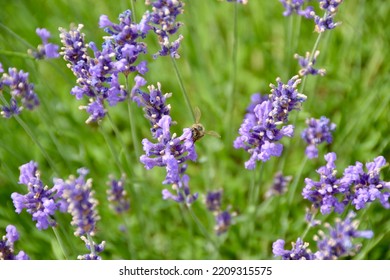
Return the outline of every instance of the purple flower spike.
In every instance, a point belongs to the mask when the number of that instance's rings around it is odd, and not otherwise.
[[[79,236],[87,234],[94,236],[96,229],[96,224],[100,217],[99,217],[96,209],[98,202],[94,197],[94,193],[92,190],[92,179],[84,179],[88,173],[88,169],[82,168],[77,170],[79,177],[70,176],[66,181],[57,178],[56,185],[63,190],[62,197],[66,200],[67,210],[72,216],[72,220],[71,224],[76,227],[75,235]]]
[[[291,182],[292,178],[292,176],[283,176],[283,175],[280,171],[275,174],[273,184],[266,194],[266,197],[269,197],[277,195],[281,195],[287,192],[287,187],[290,182]]]
[[[312,159],[318,157],[318,151],[317,146],[322,143],[326,141],[329,145],[333,141],[332,132],[335,130],[336,126],[334,123],[330,123],[329,119],[323,116],[319,119],[311,118],[306,120],[307,128],[302,132],[301,136],[305,141],[308,145],[305,152],[308,158]]]
[[[291,250],[287,250],[283,247],[285,247],[285,241],[281,239],[279,239],[273,243],[272,248],[273,254],[276,256],[282,257],[282,260],[312,260],[316,257],[311,252],[309,248],[308,250],[309,243],[303,242],[302,238],[298,238],[296,242],[292,242],[292,248]]]
[[[109,184],[110,188],[107,192],[108,201],[110,202],[110,206],[116,213],[120,214],[125,212],[129,210],[130,208],[130,204],[127,193],[124,189],[125,180],[125,176],[123,175],[120,180],[116,180],[112,178],[111,177]]]
[[[40,175],[37,163],[32,161],[21,166],[20,171],[19,183],[26,185],[28,189],[28,193],[24,195],[14,192],[11,196],[16,212],[20,214],[23,209],[32,215],[32,219],[37,222],[36,227],[40,230],[46,229],[50,226],[51,227],[56,226],[56,222],[53,217],[53,216],[57,210],[64,212],[61,207],[62,201],[61,195],[62,191],[57,185],[50,189],[48,186],[44,186],[40,179]]]
[[[349,186],[345,183],[340,180],[336,177],[336,167],[334,163],[336,159],[336,153],[328,153],[325,157],[326,162],[327,160],[327,165],[319,168],[316,172],[320,175],[320,181],[316,182],[311,179],[307,178],[305,180],[306,185],[302,192],[303,197],[308,200],[312,202],[315,208],[319,208],[322,214],[329,214],[334,209],[338,213],[342,213],[345,207],[348,203],[348,199],[343,198],[344,194],[349,191]]]
[[[285,9],[284,13],[282,14],[285,16],[289,16],[294,13],[309,19],[314,17],[314,9],[312,6],[308,6],[305,8],[303,7],[306,1],[304,0],[280,0],[280,1]]]
[[[299,75],[302,76],[313,75],[317,75],[324,76],[327,70],[323,69],[315,69],[314,66],[316,62],[317,58],[320,53],[318,49],[311,58],[311,53],[307,52],[306,53],[305,57],[300,56],[297,54],[295,54],[294,58],[298,60],[298,62],[301,67],[299,71]]]
[[[36,30],[36,34],[41,38],[43,45],[39,45],[37,48],[37,51],[30,51],[31,53],[36,59],[55,58],[59,57],[59,52],[58,54],[59,46],[55,44],[53,44],[48,42],[51,36],[50,32],[47,29],[43,28],[37,28]]]
[[[390,196],[390,183],[380,179],[380,172],[387,164],[386,160],[381,155],[372,162],[366,163],[367,172],[364,172],[362,163],[358,162],[354,166],[350,166],[345,169],[342,180],[341,181],[346,184],[350,185],[351,192],[350,197],[352,203],[357,211],[358,210],[365,208],[367,204],[376,200],[379,200],[386,209],[390,209],[390,204],[389,200]]]
[[[184,3],[179,0],[158,0],[151,2],[150,0],[146,0],[146,4],[152,6],[152,12],[147,11],[144,15],[142,21],[144,26],[147,21],[148,23],[148,27],[153,30],[158,37],[158,41],[161,48],[159,52],[154,55],[154,59],[160,56],[165,56],[169,55],[175,58],[179,58],[180,57],[177,51],[179,47],[181,40],[184,38],[180,35],[178,39],[172,42],[171,43],[170,37],[176,33],[182,24],[182,23],[176,21],[177,16],[184,12]]]
[[[10,100],[4,104],[0,105],[0,113],[3,117],[8,118],[12,117],[14,115],[19,115],[21,111],[25,108],[29,110],[33,110],[40,105],[39,100],[37,95],[34,91],[34,85],[28,81],[29,73],[26,73],[21,70],[19,71],[15,68],[9,68],[8,73],[4,73],[0,79],[0,93],[5,97],[4,92],[8,92],[10,96]]]
[[[6,235],[1,238],[0,241],[0,260],[29,260],[29,256],[23,251],[21,251],[17,254],[15,256],[14,249],[14,243],[19,240],[19,234],[15,226],[9,224],[6,228]]]
[[[315,253],[316,259],[325,260],[333,260],[338,259],[342,257],[355,255],[361,246],[359,245],[353,244],[353,239],[358,238],[363,238],[370,239],[374,236],[372,231],[358,231],[357,229],[359,222],[351,220],[356,216],[354,212],[350,212],[344,221],[337,219],[334,227],[331,227],[328,223],[326,226],[330,232],[326,235],[324,232],[320,231],[317,236],[313,239],[317,240],[318,252]]]
[[[80,255],[77,258],[80,260],[102,260],[102,258],[98,255],[105,250],[105,241],[103,241],[99,244],[96,244],[93,240],[92,242],[84,236],[79,237],[85,242],[85,245],[88,250],[92,252],[90,254]],[[93,245],[93,249],[92,251],[92,247]]]

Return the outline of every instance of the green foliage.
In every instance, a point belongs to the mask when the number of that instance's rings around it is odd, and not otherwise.
[[[86,40],[101,44],[105,32],[98,28],[99,15],[106,14],[114,21],[120,13],[131,7],[130,1],[114,1],[70,0],[46,1],[0,0],[8,3],[0,8],[0,61],[5,69],[15,67],[28,72],[42,104],[35,112],[24,110],[21,116],[54,162],[58,173],[54,171],[36,145],[14,118],[0,120],[0,235],[4,235],[7,224],[14,224],[22,235],[17,247],[34,259],[56,259],[62,257],[53,232],[37,230],[28,213],[16,214],[10,197],[13,192],[25,193],[24,186],[18,185],[19,166],[32,160],[38,162],[43,182],[51,187],[53,177],[66,178],[82,166],[89,168],[98,204],[100,217],[95,242],[106,241],[106,249],[102,254],[102,259],[272,259],[272,242],[282,237],[287,244],[303,234],[306,227],[304,219],[305,209],[311,205],[300,196],[306,177],[317,178],[316,169],[324,164],[323,155],[331,150],[337,153],[339,171],[356,161],[367,162],[381,154],[390,161],[389,119],[390,89],[389,71],[390,41],[390,4],[379,1],[344,1],[336,17],[343,25],[325,34],[318,48],[321,52],[317,65],[327,70],[325,77],[308,77],[305,91],[308,99],[299,115],[295,111],[291,119],[297,117],[295,137],[286,141],[282,157],[266,161],[260,183],[257,169],[251,172],[243,167],[248,155],[242,150],[235,150],[232,145],[253,92],[269,93],[269,86],[279,75],[284,82],[297,72],[298,66],[292,55],[311,50],[317,37],[312,20],[282,17],[282,5],[277,1],[249,1],[248,5],[237,5],[238,38],[237,71],[233,111],[226,110],[232,88],[234,4],[224,1],[208,0],[186,1],[185,13],[178,18],[185,25],[180,29],[184,36],[179,52],[182,56],[177,62],[192,104],[202,110],[201,122],[207,129],[217,131],[222,137],[218,139],[207,136],[197,142],[198,162],[190,164],[188,170],[192,192],[200,192],[200,198],[191,208],[209,234],[207,238],[197,225],[186,207],[161,199],[164,169],[144,170],[134,151],[134,140],[131,135],[126,102],[108,110],[119,131],[120,139],[107,118],[103,122],[103,132],[96,126],[84,124],[88,114],[77,109],[86,102],[77,100],[68,93],[75,84],[75,78],[62,59],[37,61],[1,52],[25,53],[40,43],[35,28],[47,28],[53,35],[52,41],[60,45],[58,27],[68,28],[71,23],[83,23]],[[300,177],[292,203],[287,202],[289,194],[265,200],[264,195],[272,183],[273,177],[284,160],[284,174],[296,177],[304,157],[305,145],[299,136],[306,118],[326,116],[337,125],[333,145],[320,147],[320,159],[307,162]],[[374,239],[362,241],[362,251],[355,258],[372,259],[390,259],[390,212],[376,202],[357,216],[361,221],[360,228],[374,230]],[[161,81],[163,91],[174,93],[169,102],[172,106],[172,116],[178,123],[174,129],[178,132],[194,123],[186,106],[169,57],[162,58],[151,60],[146,78],[151,85]],[[106,194],[108,177],[111,173],[119,179],[121,172],[104,139],[104,133],[111,140],[120,162],[128,172],[127,188],[131,199],[131,211],[124,217],[117,216],[109,209]],[[202,199],[208,190],[223,189],[223,204],[238,214],[228,232],[220,236],[214,236],[214,217],[206,209]],[[87,252],[82,241],[74,236],[68,215],[57,214],[60,235],[71,260]],[[132,105],[138,139],[150,138],[149,125],[143,116],[142,108]],[[255,206],[247,202],[253,182],[260,191]],[[143,1],[135,1],[136,16],[139,20],[146,9]],[[147,42],[153,54],[158,48],[157,43],[149,38]],[[312,237],[317,229],[312,229],[304,240],[313,244]],[[330,223],[336,215],[316,217]],[[389,167],[384,172],[384,180],[390,180]],[[132,163],[127,167],[126,154]],[[288,43],[290,28],[293,35]]]

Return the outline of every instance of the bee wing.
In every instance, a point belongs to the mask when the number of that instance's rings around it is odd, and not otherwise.
[[[221,137],[217,132],[213,131],[206,131],[205,134],[219,138],[221,138]]]
[[[195,118],[195,122],[198,123],[200,122],[201,115],[201,111],[200,111],[199,107],[195,107],[194,110]]]

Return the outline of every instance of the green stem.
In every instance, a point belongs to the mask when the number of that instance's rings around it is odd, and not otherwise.
[[[51,158],[47,153],[41,144],[35,136],[27,124],[17,115],[14,115],[15,118],[19,124],[25,131],[33,141],[38,147],[45,158],[54,172],[55,173],[58,175],[60,174],[56,168],[55,165],[54,161]]]
[[[0,55],[12,56],[19,57],[27,59],[35,59],[32,56],[26,53],[17,52],[4,50],[0,50]]]
[[[136,22],[136,17],[135,12],[136,14],[135,5],[135,0],[131,0],[130,2],[131,2],[132,20],[134,22]]]
[[[197,121],[195,115],[195,114],[190,102],[189,97],[183,83],[182,78],[177,66],[175,59],[171,55],[170,57],[175,71],[181,90],[185,100],[185,102],[192,116],[194,123]]]
[[[58,232],[56,228],[54,227],[52,227],[52,229],[54,233],[61,250],[63,254],[65,259],[67,260],[68,259],[68,255],[66,253],[64,248],[65,248]]]
[[[112,155],[113,155],[115,162],[118,168],[122,174],[125,173],[121,164],[117,153],[111,140],[108,136],[103,127],[101,123],[99,123],[99,127],[102,134],[106,143],[108,146]]]
[[[119,141],[122,147],[128,166],[128,168],[131,174],[134,175],[134,172],[132,168],[131,167],[131,160],[127,151],[126,146],[121,136],[117,127],[113,121],[110,114],[107,114],[108,119],[115,134],[115,136]]]
[[[126,89],[129,94],[127,105],[128,105],[128,114],[129,118],[130,128],[132,139],[133,147],[138,161],[140,159],[141,153],[140,142],[137,136],[137,133],[135,123],[134,114],[132,108],[132,101],[130,95],[130,90],[129,85],[128,76],[126,76]]]
[[[17,39],[29,48],[31,49],[35,49],[35,46],[32,45],[27,41],[21,37],[16,33],[6,26],[0,22],[0,27],[2,28],[9,33],[14,37]]]
[[[212,244],[216,251],[219,251],[218,246],[218,244],[216,244],[215,240],[211,237],[209,233],[205,228],[196,215],[190,206],[187,207],[187,208],[192,218],[202,233],[209,241]]]
[[[85,234],[87,235],[87,238],[90,244],[89,244],[90,246],[91,254],[95,256],[96,256],[95,245],[94,247],[94,242],[91,235],[89,233]]]
[[[298,173],[294,179],[294,181],[291,187],[291,189],[289,193],[289,197],[288,202],[289,206],[291,206],[292,202],[293,199],[297,188],[297,186],[299,182],[308,158],[305,155],[305,159],[303,160],[298,172]]]
[[[127,245],[130,256],[130,259],[137,259],[136,255],[136,251],[134,250],[133,246],[131,246],[130,230],[130,226],[127,217],[123,214],[121,214],[121,216],[123,220],[124,224],[126,228],[127,237],[126,235],[127,242]]]
[[[231,125],[232,121],[235,101],[237,78],[237,64],[238,42],[238,3],[235,3],[234,7],[233,24],[233,38],[232,61],[232,70],[231,85],[231,89],[227,98],[227,110],[226,112],[227,116],[225,126],[225,132],[226,130],[229,136],[225,138],[230,144],[233,126]]]

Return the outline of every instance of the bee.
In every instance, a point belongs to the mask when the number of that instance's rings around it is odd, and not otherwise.
[[[199,121],[201,116],[201,112],[199,108],[197,107],[196,106],[194,110],[195,116],[195,125],[194,123],[191,127],[192,139],[194,143],[205,135],[205,134],[220,138],[220,136],[217,132],[213,131],[206,131],[204,127]]]

